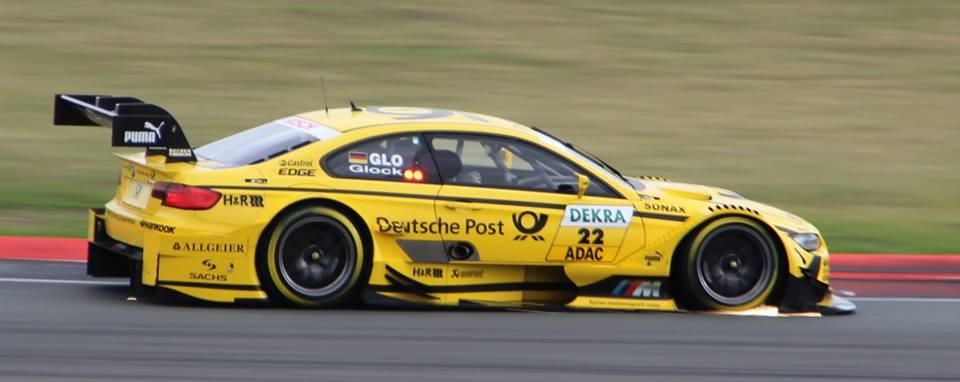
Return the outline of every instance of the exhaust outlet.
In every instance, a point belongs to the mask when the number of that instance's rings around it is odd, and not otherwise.
[[[449,257],[454,260],[467,260],[475,254],[475,249],[472,244],[464,242],[459,242],[451,244],[447,249],[447,252]]]

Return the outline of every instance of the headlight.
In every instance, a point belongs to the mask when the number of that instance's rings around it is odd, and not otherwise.
[[[820,238],[817,234],[813,233],[797,233],[790,236],[799,246],[808,251],[815,251],[821,247],[821,242]]]

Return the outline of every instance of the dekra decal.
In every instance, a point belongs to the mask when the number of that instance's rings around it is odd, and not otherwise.
[[[568,205],[565,210],[561,226],[567,226],[590,227],[627,227],[629,224],[629,220],[633,213],[633,208],[625,206],[582,205]]]

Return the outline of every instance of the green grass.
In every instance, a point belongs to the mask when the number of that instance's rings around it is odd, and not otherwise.
[[[737,1],[636,2],[632,1],[486,2],[462,1],[437,2],[183,1],[3,1],[0,10],[0,234],[84,235],[84,209],[110,199],[116,185],[117,161],[109,153],[107,129],[50,126],[54,92],[81,92],[132,95],[166,106],[185,125],[194,146],[283,115],[322,108],[320,78],[325,76],[330,104],[343,107],[349,99],[360,103],[442,107],[487,113],[546,128],[591,150],[630,173],[666,176],[674,180],[722,186],[802,215],[822,228],[834,251],[919,252],[960,252],[960,64],[960,3],[944,1]]]

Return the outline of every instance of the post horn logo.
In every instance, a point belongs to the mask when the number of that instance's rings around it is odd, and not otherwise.
[[[514,237],[514,240],[520,241],[525,240],[529,237],[535,241],[543,241],[545,240],[543,236],[536,233],[541,231],[547,223],[548,217],[546,214],[542,213],[538,214],[531,211],[525,211],[520,213],[514,214],[512,216],[513,223],[516,228],[521,234]]]

